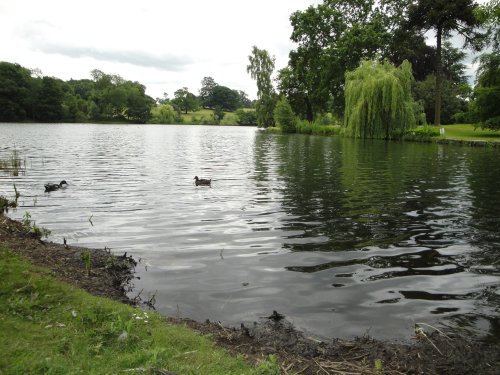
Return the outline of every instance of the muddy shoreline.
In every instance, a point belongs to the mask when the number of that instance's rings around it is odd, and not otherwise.
[[[324,343],[307,337],[277,312],[270,311],[269,316],[249,327],[242,326],[238,329],[225,327],[218,322],[196,322],[191,320],[168,318],[168,322],[187,325],[204,335],[208,335],[219,345],[235,355],[242,355],[252,362],[258,362],[272,355],[276,357],[282,374],[489,374],[497,374],[500,364],[500,347],[473,341],[469,338],[458,335],[450,337],[431,329],[416,333],[409,344],[381,341],[365,336],[350,340],[332,339]],[[48,268],[56,278],[94,294],[130,304],[141,303],[126,296],[134,276],[135,259],[127,255],[113,254],[107,249],[91,249],[43,241],[26,231],[22,224],[0,214],[0,246],[6,247],[37,265]],[[81,255],[84,251],[89,251],[91,261],[90,276]]]

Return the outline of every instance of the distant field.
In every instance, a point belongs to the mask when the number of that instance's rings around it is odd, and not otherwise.
[[[468,124],[457,124],[453,125],[446,125],[442,126],[445,130],[445,138],[449,139],[464,140],[476,140],[494,142],[500,142],[500,131],[484,130],[478,127],[475,130],[474,125]]]
[[[184,124],[214,124],[213,114],[213,110],[209,109],[201,109],[194,112],[183,113],[181,114]],[[224,111],[225,115],[219,125],[238,125],[237,121],[238,119],[235,112],[225,112]],[[253,109],[243,109],[246,111],[250,111]]]

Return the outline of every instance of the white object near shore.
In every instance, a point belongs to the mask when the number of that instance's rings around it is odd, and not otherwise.
[[[440,135],[444,135],[445,133],[445,129],[444,128],[440,128]]]

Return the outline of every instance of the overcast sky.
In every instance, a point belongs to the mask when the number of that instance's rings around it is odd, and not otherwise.
[[[267,50],[271,55],[275,55],[277,70],[287,65],[289,51],[295,47],[289,38],[292,30],[288,19],[293,11],[306,9],[310,4],[317,4],[321,0],[210,0],[98,0],[73,1],[67,0],[0,0],[0,60],[19,64],[27,68],[39,68],[44,75],[57,77],[65,80],[90,78],[90,70],[97,69],[109,74],[117,74],[128,80],[137,81],[147,86],[146,93],[154,98],[163,96],[164,91],[172,98],[175,90],[185,86],[194,94],[198,94],[203,77],[211,76],[218,84],[245,91],[252,99],[256,97],[256,85],[245,70],[253,44]]]
[[[118,74],[127,80],[138,81],[146,86],[147,94],[155,98],[161,97],[166,91],[171,99],[175,90],[185,86],[193,93],[197,94],[204,76],[211,76],[218,84],[245,91],[253,99],[256,95],[256,86],[245,70],[253,44],[276,56],[276,66],[280,68],[286,66],[289,51],[293,46],[289,39],[291,32],[289,17],[293,11],[306,9],[310,5],[319,2],[314,0],[287,0],[283,1],[263,0],[179,0],[175,1],[159,0],[90,0],[80,1],[58,0],[0,0],[0,60],[19,64],[28,68],[39,68],[44,75],[57,77],[64,80],[90,78],[90,70],[97,69],[109,74]]]

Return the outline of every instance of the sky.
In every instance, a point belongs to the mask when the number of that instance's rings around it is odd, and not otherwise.
[[[261,0],[173,0],[89,0],[81,1],[59,0],[0,0],[0,60],[18,64],[29,69],[39,68],[44,76],[53,76],[64,80],[75,79],[90,79],[90,73],[94,68],[109,74],[117,74],[126,80],[137,81],[146,86],[146,93],[154,98],[163,96],[164,91],[172,98],[175,90],[186,87],[197,96],[203,77],[211,76],[218,84],[237,90],[244,90],[252,100],[256,97],[256,84],[245,70],[254,45],[269,52],[276,57],[276,67],[281,68],[287,65],[289,51],[294,48],[290,38],[292,29],[288,18],[294,11],[306,9],[310,4],[317,4],[319,0],[287,0],[283,1]]]
[[[18,64],[29,69],[40,69],[43,75],[56,77],[64,80],[75,79],[90,79],[90,73],[94,68],[109,74],[117,74],[126,80],[137,81],[146,86],[146,93],[155,99],[167,93],[170,99],[178,88],[186,87],[197,96],[203,77],[211,76],[218,84],[237,90],[245,91],[252,100],[256,98],[256,85],[246,71],[249,56],[254,45],[267,51],[276,58],[276,70],[287,66],[289,51],[297,47],[289,40],[292,30],[289,17],[295,10],[303,10],[312,5],[318,4],[322,0],[169,0],[88,0],[82,1],[60,0],[0,0],[0,60]],[[469,66],[468,74],[472,74],[474,67]]]

